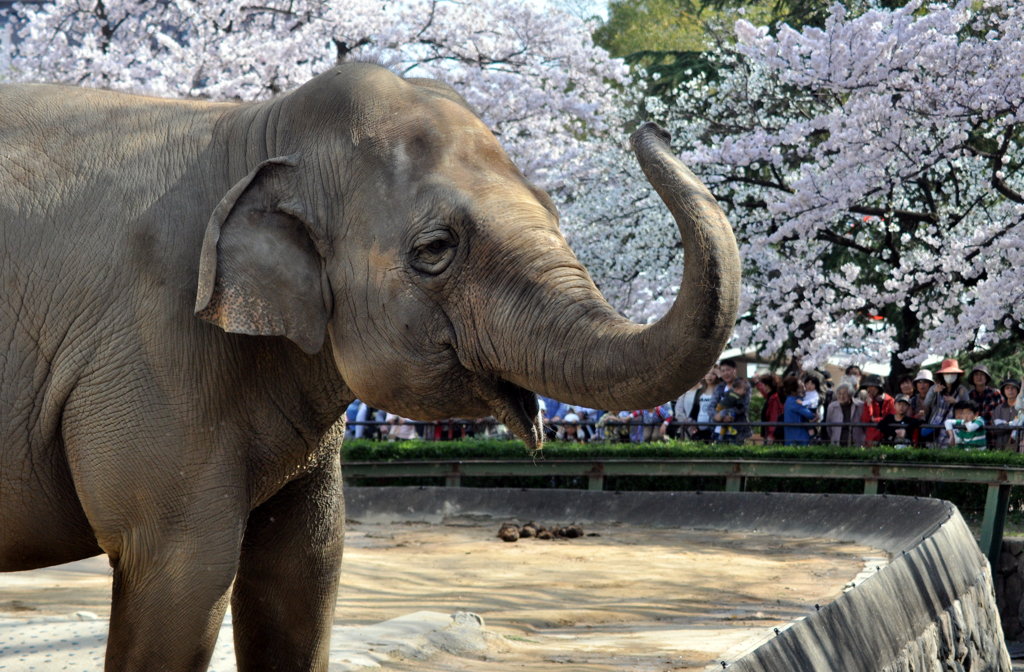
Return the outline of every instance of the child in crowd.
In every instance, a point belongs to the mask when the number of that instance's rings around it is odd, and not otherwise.
[[[984,418],[979,416],[979,406],[974,400],[958,401],[953,407],[954,417],[945,421],[944,425],[951,442],[958,446],[962,446],[966,450],[986,450],[986,434],[984,430]]]
[[[809,373],[804,375],[803,379],[804,385],[804,393],[800,403],[813,412],[817,413],[821,403],[821,398],[819,390],[819,379],[814,375]]]
[[[803,375],[804,391],[803,396],[798,402],[817,416],[821,405],[821,396],[819,390],[820,382],[817,376],[811,373],[807,373]],[[808,429],[809,433],[812,438],[817,436],[817,429]]]
[[[729,422],[746,421],[746,396],[749,390],[749,384],[747,379],[737,378],[730,385],[729,392],[723,396],[717,405],[714,420],[725,423]],[[720,441],[738,441],[739,432],[736,426],[724,424],[718,427]]]
[[[899,447],[916,444],[916,431],[923,424],[923,420],[914,417],[911,413],[911,398],[905,394],[900,394],[895,397],[893,408],[893,412],[885,415],[878,425],[883,437],[883,442]]]
[[[622,411],[620,412],[608,412],[598,420],[596,427],[603,430],[606,440],[613,443],[630,443],[630,426],[632,415],[629,411]]]
[[[575,412],[574,408],[569,411],[562,420],[562,424],[558,430],[556,435],[559,440],[571,442],[585,442],[580,427],[580,416]]]

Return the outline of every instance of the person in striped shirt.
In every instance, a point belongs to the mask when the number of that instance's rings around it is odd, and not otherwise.
[[[964,400],[956,403],[953,407],[954,417],[945,421],[944,425],[952,443],[967,450],[986,450],[986,433],[984,429],[985,423],[983,417],[979,415],[979,405],[974,400]]]

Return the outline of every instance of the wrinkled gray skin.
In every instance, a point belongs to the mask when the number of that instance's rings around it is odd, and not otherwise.
[[[645,171],[679,221],[687,260],[680,298],[663,321],[646,328],[626,322],[605,302],[562,238],[551,199],[525,181],[485,126],[449,88],[434,82],[402,79],[377,66],[348,63],[271,102],[238,105],[162,100],[68,87],[19,85],[0,87],[0,222],[3,233],[0,374],[0,571],[24,570],[107,553],[115,572],[107,670],[203,670],[230,599],[240,670],[324,670],[342,551],[343,506],[338,453],[321,447],[321,438],[354,397],[416,419],[496,414],[533,448],[542,440],[533,391],[598,409],[643,408],[676,396],[707,371],[728,336],[737,309],[739,265],[731,229],[708,192],[670,154],[661,131],[645,126],[632,139]]]

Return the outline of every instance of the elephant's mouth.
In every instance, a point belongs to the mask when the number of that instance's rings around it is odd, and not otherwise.
[[[538,400],[534,393],[502,379],[474,376],[471,383],[474,394],[487,403],[496,418],[505,425],[532,450],[539,450],[543,444],[543,431]]]

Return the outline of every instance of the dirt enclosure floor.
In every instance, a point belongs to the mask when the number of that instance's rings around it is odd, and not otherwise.
[[[342,582],[334,639],[349,637],[364,649],[360,654],[332,653],[331,672],[358,669],[464,671],[518,670],[643,671],[721,669],[720,660],[733,660],[789,624],[830,601],[888,561],[875,549],[821,540],[605,524],[586,527],[583,531],[599,535],[573,539],[501,541],[496,535],[501,520],[450,519],[443,525],[420,523],[384,524],[354,522],[349,524]],[[26,672],[30,669],[96,670],[102,657],[102,634],[94,635],[93,654],[62,666],[49,653],[46,659],[26,657],[18,639],[28,637],[33,623],[83,612],[104,632],[109,610],[110,573],[103,558],[97,558],[62,567],[0,576],[0,671]],[[462,611],[480,615],[484,627],[469,619],[477,631],[471,645],[461,646],[450,637],[437,646],[381,647],[372,625],[398,617],[404,623]],[[231,670],[229,626],[224,627],[211,670]]]

